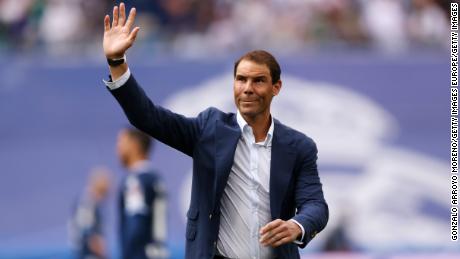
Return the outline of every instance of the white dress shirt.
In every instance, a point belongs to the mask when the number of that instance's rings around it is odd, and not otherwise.
[[[271,118],[271,123],[265,140],[256,143],[252,129],[243,118],[239,112],[237,112],[237,121],[242,133],[236,148],[233,165],[221,200],[221,211],[220,226],[217,245],[218,252],[225,257],[236,258],[273,258],[273,248],[261,245],[259,232],[261,228],[271,221],[270,200],[269,190],[270,180],[271,149],[274,127],[274,122]],[[293,220],[302,230],[302,239],[303,237],[304,229],[297,221]]]
[[[250,259],[264,259],[273,257],[273,249],[270,247],[265,247],[260,244],[260,236],[259,232],[261,228],[271,221],[269,186],[270,178],[271,149],[274,127],[273,117],[265,140],[256,143],[252,129],[243,118],[239,112],[237,112],[237,121],[242,133],[237,145],[235,153],[234,160],[223,195],[221,199],[221,209],[220,226],[217,245],[218,253],[226,257],[233,258]],[[121,77],[112,82],[108,81],[104,81],[108,88],[112,90],[119,88],[126,83],[131,74],[129,68]],[[302,232],[301,241],[305,233],[303,226],[293,219],[290,220],[294,222],[301,228]],[[296,240],[293,242],[300,245],[300,241]]]
[[[266,137],[264,141],[256,143],[252,129],[246,122],[238,111],[237,116],[237,121],[242,133],[236,148],[233,165],[227,181],[221,201],[221,209],[220,226],[217,245],[218,252],[226,257],[235,258],[269,258],[273,257],[273,252],[271,247],[265,247],[261,245],[259,241],[260,237],[259,232],[262,227],[271,221],[269,189],[270,175],[271,147],[274,126],[272,121]]]

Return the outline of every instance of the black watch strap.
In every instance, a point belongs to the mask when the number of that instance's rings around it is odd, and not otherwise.
[[[126,59],[126,56],[122,56],[124,57],[117,59],[113,59],[107,58],[107,63],[108,61],[109,66],[115,67],[120,65],[124,63],[125,63]]]

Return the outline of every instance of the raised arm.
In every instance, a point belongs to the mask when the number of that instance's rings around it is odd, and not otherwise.
[[[113,8],[113,19],[111,25],[109,15],[104,16],[104,27],[103,48],[106,58],[114,60],[120,59],[124,57],[125,53],[133,44],[136,38],[140,28],[136,27],[132,28],[135,20],[136,12],[135,8],[131,8],[128,18],[126,18],[125,6],[122,2],[120,5]],[[122,76],[129,68],[126,62],[118,66],[109,66],[112,80],[116,80]]]
[[[210,110],[204,111],[196,118],[188,118],[170,111],[152,102],[130,73],[128,69],[128,65],[125,62],[121,64],[109,66],[111,75],[112,82],[105,82],[110,89],[111,94],[115,97],[132,125],[160,141],[192,157],[195,144],[200,135],[201,131],[205,122],[209,116]],[[113,20],[111,25],[108,14],[104,19],[104,31],[103,48],[107,59],[117,60],[124,57],[125,53],[133,44],[139,31],[139,27],[132,28],[135,20],[136,10],[132,8],[127,19],[125,13],[125,6],[122,2],[119,6],[115,6],[113,10]]]

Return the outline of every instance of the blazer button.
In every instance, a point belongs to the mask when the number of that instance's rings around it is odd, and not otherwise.
[[[211,221],[212,217],[212,214],[209,214],[209,218]]]

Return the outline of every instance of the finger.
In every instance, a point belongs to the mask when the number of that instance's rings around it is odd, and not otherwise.
[[[291,242],[290,238],[288,237],[290,236],[286,237],[285,237],[277,241],[270,245],[273,247],[277,247],[284,244],[289,243]]]
[[[112,27],[117,26],[118,24],[118,18],[119,20],[118,13],[119,13],[118,10],[118,6],[115,6],[113,9],[113,14]]]
[[[275,233],[270,237],[263,242],[261,242],[262,245],[267,246],[271,246],[280,240],[284,238],[289,237],[289,233],[286,231],[281,231],[276,233]]]
[[[261,228],[260,233],[262,235],[268,232],[274,228],[276,227],[276,223],[277,222],[273,221],[266,224],[266,225]]]
[[[266,243],[268,239],[269,240],[270,239],[272,235],[271,236],[271,232],[269,232],[265,233],[265,234],[261,236],[259,242],[262,244]]]
[[[285,229],[280,226],[273,229],[261,236],[260,242],[263,244],[269,244],[279,239],[284,237],[286,234]]]
[[[106,31],[110,30],[110,19],[109,15],[106,15],[104,18],[104,31]]]
[[[120,12],[119,16],[120,16],[119,24],[122,26],[124,26],[126,20],[125,5],[124,3],[120,3],[120,8],[119,6]]]
[[[131,32],[129,35],[129,40],[131,44],[134,42],[140,29],[139,27],[135,27]]]
[[[132,25],[134,24],[136,14],[136,10],[135,8],[131,8],[127,21],[125,25],[129,31],[130,30],[131,30]]]
[[[279,226],[283,221],[278,219],[275,220],[270,222],[263,227],[261,228],[260,233],[262,235],[263,235],[269,231],[270,231],[275,228]]]

